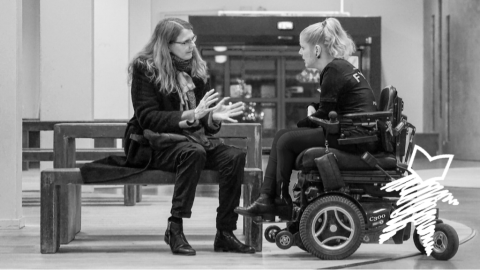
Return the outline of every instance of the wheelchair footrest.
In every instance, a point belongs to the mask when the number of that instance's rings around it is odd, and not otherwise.
[[[257,223],[262,223],[283,222],[287,222],[291,220],[292,218],[292,207],[288,206],[277,206],[279,207],[275,207],[275,209],[273,213],[266,213],[256,217],[254,217],[254,222]]]

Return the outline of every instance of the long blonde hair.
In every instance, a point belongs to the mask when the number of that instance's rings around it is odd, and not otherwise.
[[[176,18],[167,18],[160,21],[157,25],[149,41],[146,45],[133,59],[128,66],[129,82],[132,80],[133,67],[138,64],[144,66],[148,72],[148,77],[159,86],[162,93],[169,94],[178,90],[176,76],[176,72],[170,54],[169,46],[170,42],[175,41],[183,29],[188,29],[193,31],[193,26],[189,23],[183,20]],[[200,78],[205,82],[208,76],[206,63],[201,57],[196,47],[194,46],[192,60],[192,76]]]
[[[316,23],[309,26],[304,29],[301,33],[305,38],[305,41],[312,45],[323,44],[327,49],[330,55],[336,58],[346,58],[353,54],[356,50],[355,44],[351,38],[343,28],[338,20],[334,18],[328,18],[322,22]]]

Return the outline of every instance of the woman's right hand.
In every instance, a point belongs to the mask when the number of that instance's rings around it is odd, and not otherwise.
[[[218,93],[214,93],[214,89],[211,89],[211,90],[207,92],[200,102],[198,104],[194,111],[195,113],[195,120],[198,120],[202,118],[215,108],[214,107],[210,108],[210,106],[218,100]]]

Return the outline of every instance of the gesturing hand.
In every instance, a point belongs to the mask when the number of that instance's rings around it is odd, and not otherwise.
[[[233,104],[227,105],[225,105],[225,103],[229,98],[230,97],[225,97],[213,108],[212,115],[213,120],[217,121],[221,121],[238,122],[237,120],[231,118],[239,115],[243,113],[244,107],[244,106],[243,102],[237,102]]]
[[[218,93],[214,93],[214,89],[210,89],[212,90],[208,91],[199,103],[195,109],[195,120],[200,119],[210,112],[210,111],[214,110],[215,107],[209,108],[210,106],[218,100]]]

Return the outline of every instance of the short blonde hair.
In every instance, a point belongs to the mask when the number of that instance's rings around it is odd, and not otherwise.
[[[342,27],[340,23],[337,19],[333,18],[328,18],[322,22],[316,23],[309,26],[304,29],[300,34],[304,36],[306,42],[312,45],[316,45],[323,44],[327,49],[330,55],[336,58],[341,58],[345,59],[351,55],[356,51],[356,46],[352,39]]]
[[[128,69],[130,82],[132,79],[134,65],[141,65],[147,70],[151,80],[160,86],[160,91],[164,93],[169,94],[177,91],[176,71],[174,67],[168,46],[173,41],[178,37],[183,29],[188,29],[193,31],[193,26],[189,23],[183,20],[176,18],[167,18],[160,21],[157,25],[149,41],[146,45],[134,58],[129,65]],[[192,76],[200,78],[205,82],[208,76],[206,63],[201,57],[196,47],[193,48],[192,70]]]

